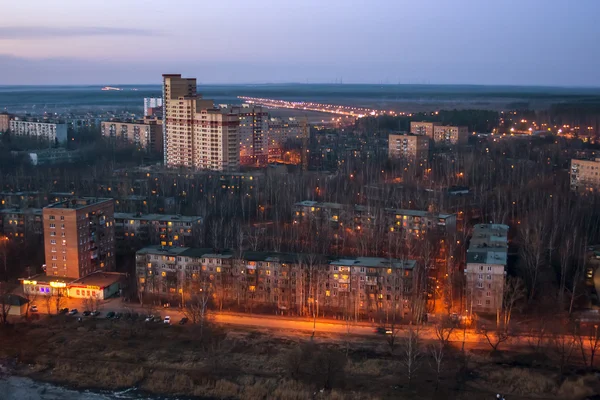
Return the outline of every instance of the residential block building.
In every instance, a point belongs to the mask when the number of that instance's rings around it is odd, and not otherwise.
[[[469,313],[496,314],[502,311],[504,284],[505,286],[508,245],[508,226],[500,224],[477,224],[474,228],[467,253],[465,273],[466,280],[465,291],[465,298],[466,308]]]
[[[439,124],[434,122],[425,122],[411,121],[410,126],[410,133],[417,135],[430,137],[430,139],[434,139],[434,128]]]
[[[356,231],[374,228],[379,220],[384,222],[387,231],[396,232],[406,232],[416,237],[421,237],[427,232],[434,232],[441,235],[456,232],[456,214],[436,213],[420,210],[415,210],[368,207],[360,205],[347,205],[336,203],[327,203],[311,201],[302,201],[294,204],[293,213],[293,220],[296,225],[312,220],[323,222],[328,222],[335,226],[340,226],[350,227]]]
[[[164,116],[163,120],[164,154],[164,164],[169,167],[181,167],[206,170],[229,171],[238,170],[240,161],[239,117],[227,109],[216,108],[211,100],[206,100],[196,93],[196,79],[181,78],[181,75],[163,75]]]
[[[166,248],[155,246],[139,250],[136,254],[136,270],[138,289],[141,295],[177,300],[209,291],[214,301],[219,305],[234,304],[250,307],[265,307],[299,313],[310,308],[331,314],[342,313],[359,316],[372,312],[395,313],[399,316],[410,309],[408,299],[412,290],[413,271],[417,265],[415,260],[402,261],[394,259],[361,257],[353,258],[337,258],[293,253],[259,252],[245,252],[239,257],[230,252],[215,253],[212,249],[182,248]]]
[[[39,237],[43,236],[42,209],[32,208],[27,209],[13,208],[7,209],[0,209],[0,233],[11,239],[25,239]]]
[[[600,157],[593,160],[582,160],[572,159],[571,162],[570,176],[571,188],[574,191],[583,191],[595,192],[600,189]]]
[[[160,98],[144,98],[144,117],[153,115],[153,110],[156,109],[162,108],[163,104],[163,99],[159,97]]]
[[[227,109],[229,113],[236,114],[239,118],[240,156],[240,165],[257,166],[262,167],[268,165],[268,149],[269,145],[268,140],[269,120],[267,111],[261,105],[247,104],[233,106],[222,106],[221,108]]]
[[[453,145],[462,145],[467,144],[468,140],[468,128],[464,126],[439,126],[435,125],[434,130],[433,139],[436,144]]]
[[[13,116],[7,113],[0,113],[0,133],[4,133],[8,131],[10,127],[10,121],[12,117]]]
[[[268,122],[268,140],[269,148],[281,148],[287,140],[294,139],[304,139],[308,134],[308,126],[306,118],[287,117],[287,118],[271,117]]]
[[[388,138],[388,154],[391,159],[401,159],[417,161],[427,161],[429,157],[429,149],[430,139],[428,136],[404,134],[390,134]]]
[[[41,140],[47,141],[50,145],[56,143],[67,143],[67,124],[63,123],[47,122],[31,120],[24,120],[17,118],[10,120],[9,125],[10,131],[12,135],[17,136],[37,138]]]
[[[149,152],[162,153],[163,149],[162,126],[162,121],[159,119],[145,116],[143,120],[135,121],[122,121],[118,120],[104,121],[101,124],[101,135],[112,140],[118,145],[134,145]]]
[[[117,245],[117,252],[121,253],[139,249],[146,246],[153,245],[159,245],[171,247],[190,247],[197,246],[202,236],[202,217],[198,216],[165,215],[159,214],[124,213],[115,213],[115,237]]]
[[[90,198],[74,198],[69,200],[52,204],[43,208],[43,223],[46,266],[46,275],[73,278],[77,279],[96,271],[111,271],[115,269],[114,199]]]

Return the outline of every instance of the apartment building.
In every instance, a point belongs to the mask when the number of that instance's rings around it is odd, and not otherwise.
[[[196,79],[181,78],[181,75],[163,75],[164,116],[163,120],[164,154],[164,164],[169,167],[181,167],[206,170],[227,171],[238,170],[240,161],[239,117],[227,109],[216,108],[211,100],[206,100],[196,93]]]
[[[503,294],[506,276],[506,271],[508,247],[508,226],[500,224],[477,224],[474,228],[467,253],[465,273],[466,280],[465,291],[465,298],[466,308],[469,313],[496,314],[502,311]]]
[[[118,145],[134,145],[149,152],[158,153],[162,153],[163,149],[162,126],[162,120],[150,117],[144,117],[144,119],[137,121],[122,121],[118,120],[104,121],[101,124],[101,133],[103,137],[111,139]]]
[[[42,209],[36,208],[22,209],[16,208],[0,209],[0,233],[11,239],[21,239],[38,238],[43,235]]]
[[[220,108],[225,109],[230,113],[238,115],[239,119],[240,155],[240,165],[257,166],[263,167],[268,164],[268,132],[269,128],[268,121],[268,112],[261,105],[247,104],[241,104],[243,105],[229,106],[224,105]]]
[[[17,118],[10,120],[9,125],[10,131],[12,135],[17,136],[36,138],[46,141],[51,145],[57,142],[63,144],[67,142],[67,123],[44,122],[32,120],[24,120]]]
[[[417,237],[421,237],[428,232],[434,232],[441,235],[453,233],[456,231],[456,214],[441,213],[437,213],[421,210],[415,210],[384,208],[384,216],[387,228],[391,231],[405,231]]]
[[[4,133],[8,131],[10,127],[10,121],[13,116],[7,113],[0,113],[0,133]]]
[[[571,162],[570,176],[571,188],[574,191],[580,191],[595,192],[600,189],[600,158],[596,158],[593,160],[582,160],[572,159]]]
[[[304,139],[308,134],[308,126],[306,118],[301,118],[291,117],[285,118],[273,117],[268,120],[268,140],[269,148],[281,148],[287,140],[294,139]]]
[[[383,221],[387,230],[391,232],[406,232],[420,238],[427,232],[434,232],[441,235],[456,232],[456,214],[436,213],[420,210],[414,210],[368,207],[360,205],[345,205],[337,203],[327,203],[311,201],[303,201],[294,204],[293,213],[293,221],[295,225],[311,221],[328,222],[335,226],[341,226],[350,227],[355,230],[373,229],[379,221]]]
[[[198,216],[165,215],[159,214],[125,213],[115,213],[115,237],[117,245],[117,252],[124,253],[134,250],[138,250],[143,247],[151,245],[159,245],[173,247],[190,247],[197,246],[202,236],[202,217]]]
[[[160,98],[144,98],[144,117],[151,116],[153,115],[153,111],[159,109],[161,109],[163,105],[163,99],[159,97]]]
[[[371,312],[387,312],[389,316],[396,312],[398,316],[409,310],[409,298],[412,288],[413,271],[417,261],[365,257],[349,258],[338,258],[292,253],[260,252],[246,252],[240,257],[228,252],[216,253],[210,249],[178,248],[166,248],[155,246],[139,250],[136,254],[136,270],[138,289],[142,294],[175,300],[208,290],[217,304],[234,304],[250,307],[264,307],[300,313],[310,307],[332,314],[341,313],[359,316]]]
[[[468,128],[464,126],[439,126],[435,125],[434,130],[433,139],[436,144],[451,145],[463,145],[467,144],[468,140]]]
[[[429,149],[430,139],[428,136],[404,134],[390,134],[388,138],[388,152],[389,158],[396,159],[401,159],[417,161],[427,161],[429,158]]]
[[[439,124],[434,122],[423,122],[411,121],[410,126],[410,133],[421,136],[426,136],[433,140],[434,137],[434,128]]]
[[[73,278],[77,279],[96,271],[111,271],[115,269],[114,199],[90,198],[74,198],[69,200],[52,204],[43,208],[43,221],[45,252],[47,270],[46,275]]]

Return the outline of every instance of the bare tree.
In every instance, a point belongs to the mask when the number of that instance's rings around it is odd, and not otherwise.
[[[388,344],[390,352],[393,356],[397,343],[398,345],[398,337],[401,330],[401,326],[397,325],[395,318],[391,323],[390,327],[386,328],[385,337],[386,343]]]
[[[504,287],[503,294],[503,327],[505,331],[508,329],[514,308],[518,301],[526,297],[526,291],[525,286],[523,282],[520,278],[513,277],[509,277],[506,282]]]
[[[564,371],[564,369],[568,364],[575,349],[577,345],[576,341],[572,335],[565,332],[560,332],[553,335],[550,342],[553,350],[558,359],[559,372],[562,374]]]
[[[532,350],[537,353],[541,352],[547,343],[546,319],[539,319],[537,322],[537,326],[531,328],[527,337],[527,341]]]
[[[429,351],[432,357],[433,364],[432,366],[436,373],[436,390],[438,389],[439,385],[440,376],[443,366],[445,351],[445,345],[442,343],[437,343],[439,344],[429,346]]]
[[[190,319],[193,324],[199,324],[200,332],[199,330],[200,338],[202,338],[204,332],[204,328],[208,317],[208,307],[212,298],[212,291],[209,285],[207,284],[202,286],[199,292],[192,295],[190,299],[186,303],[184,309],[184,314]]]
[[[597,352],[600,347],[600,337],[599,326],[596,324],[592,326],[586,326],[582,328],[574,330],[574,338],[580,350],[583,362],[587,366],[592,370],[594,367],[595,357]],[[589,359],[587,358],[589,353]]]
[[[422,351],[418,327],[416,329],[410,324],[406,336],[402,337],[402,342],[401,344],[402,350],[400,362],[404,367],[406,376],[408,381],[409,388],[416,372],[421,367]]]
[[[52,299],[54,303],[54,307],[56,314],[59,314],[60,310],[65,306],[66,300],[62,291],[63,290],[57,290],[56,294],[52,297]]]
[[[10,299],[11,294],[10,291],[9,286],[5,283],[0,282],[0,323],[4,325],[8,324],[8,316],[12,307]]]
[[[481,333],[485,338],[488,343],[492,348],[493,352],[497,351],[501,343],[506,342],[510,336],[506,330],[501,330],[489,331],[484,327],[481,328]]]
[[[535,295],[539,276],[544,260],[544,251],[545,241],[544,239],[545,227],[543,218],[538,218],[534,221],[533,216],[530,220],[523,224],[520,234],[520,254],[523,261],[523,266],[528,279],[529,291],[529,302],[532,301]]]
[[[448,316],[444,316],[439,322],[435,324],[434,328],[436,336],[442,347],[446,347],[448,345],[451,336],[456,326],[455,322],[451,320]]]

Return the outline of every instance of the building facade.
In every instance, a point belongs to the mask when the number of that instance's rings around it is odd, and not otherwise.
[[[211,100],[206,100],[196,93],[196,80],[181,78],[181,75],[163,75],[164,112],[163,125],[163,131],[165,155],[164,160],[166,166],[219,171],[232,171],[239,169],[239,117],[227,109],[216,108]]]
[[[202,237],[202,217],[196,216],[167,215],[157,214],[125,213],[115,213],[115,236],[117,244],[117,252],[122,253],[138,250],[143,247],[151,245],[159,245],[171,247],[193,247],[198,245]]]
[[[386,230],[392,232],[405,232],[420,238],[428,232],[444,235],[456,231],[456,214],[436,213],[420,210],[415,210],[369,207],[358,205],[351,206],[338,203],[326,203],[311,201],[304,201],[293,204],[293,221],[295,225],[310,221],[329,222],[333,227],[342,226],[358,231],[371,229],[375,228],[378,221],[383,221]]]
[[[433,140],[434,137],[434,129],[438,124],[434,122],[423,122],[411,121],[410,126],[410,133],[422,136],[426,136]]]
[[[115,267],[114,199],[84,198],[75,198],[70,200],[52,204],[43,208],[43,217],[46,270],[47,275],[72,278],[77,279],[97,271],[113,271]]]
[[[7,113],[0,113],[0,133],[4,133],[8,131],[10,127],[10,121],[12,117],[13,116]]]
[[[477,224],[474,228],[467,253],[467,258],[465,272],[466,282],[465,289],[465,298],[466,308],[469,313],[498,314],[502,311],[504,288],[506,276],[507,255],[508,249],[508,226],[500,224]]]
[[[228,107],[228,112],[238,115],[239,119],[240,155],[240,165],[265,167],[268,163],[268,131],[269,127],[268,122],[269,120],[267,111],[261,105],[245,104],[237,106],[232,106]],[[226,108],[226,105],[221,108]]]
[[[162,121],[156,118],[146,117],[142,120],[138,121],[120,121],[116,120],[110,121],[103,121],[101,124],[101,133],[103,137],[111,139],[118,145],[134,145],[149,152],[162,153],[162,147],[163,143],[162,134]]]
[[[340,313],[356,316],[379,312],[400,316],[409,310],[409,297],[412,290],[412,282],[416,261],[361,257],[355,258],[333,258],[312,255],[266,252],[246,252],[240,258],[230,253],[216,253],[210,249],[148,247],[136,252],[136,270],[138,290],[141,296],[149,295],[167,299],[179,300],[208,291],[216,305],[235,304],[250,308],[259,306],[300,313],[312,308],[315,312]]]
[[[429,157],[429,144],[430,140],[429,136],[401,134],[390,134],[388,140],[388,153],[390,158],[395,159],[401,159],[419,161],[427,161]]]
[[[43,234],[42,209],[20,209],[0,209],[0,232],[10,239],[19,239],[38,238],[42,236]]]
[[[591,192],[597,192],[600,188],[600,158],[596,158],[595,160],[583,160],[571,159],[570,179],[571,187],[572,191]]]
[[[12,119],[9,124],[10,126],[10,131],[12,135],[17,136],[37,138],[46,141],[50,144],[57,143],[66,143],[68,139],[67,136],[67,124],[65,123],[41,122],[16,119]]]
[[[162,108],[163,104],[163,99],[159,97],[160,98],[144,98],[144,117],[153,115],[152,110]]]
[[[433,139],[436,144],[453,145],[463,145],[467,144],[468,140],[468,128],[463,126],[434,126],[434,132]]]
[[[269,148],[281,148],[287,140],[294,139],[303,139],[308,137],[308,124],[305,118],[288,117],[288,118],[271,117],[268,122],[268,138]]]

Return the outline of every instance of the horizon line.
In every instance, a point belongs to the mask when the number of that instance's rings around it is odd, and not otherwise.
[[[223,82],[207,83],[197,82],[197,86],[233,86],[252,85],[263,86],[296,85],[301,86],[316,85],[339,86],[459,86],[482,87],[491,87],[540,88],[580,89],[600,89],[600,86],[567,85],[529,84],[501,84],[493,83],[485,84],[463,83],[373,83],[357,82],[343,83],[321,82],[297,82],[292,81],[288,82],[259,82],[221,83]],[[101,83],[55,83],[33,84],[4,84],[0,83],[0,87],[49,87],[58,86],[75,87],[88,86],[92,87],[115,86],[124,86],[128,87],[143,86],[162,86],[162,83]]]

